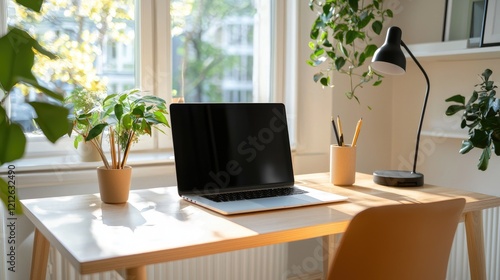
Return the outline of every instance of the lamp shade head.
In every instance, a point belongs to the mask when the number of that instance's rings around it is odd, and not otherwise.
[[[386,39],[384,43],[381,47],[377,49],[373,56],[371,65],[374,70],[385,74],[394,75],[400,75],[405,73],[406,67],[406,59],[404,54],[401,48],[401,37],[402,33],[401,29],[395,26],[393,26],[388,29]]]

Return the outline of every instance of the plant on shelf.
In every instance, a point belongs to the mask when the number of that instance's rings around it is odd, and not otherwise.
[[[127,159],[133,143],[138,141],[139,136],[146,134],[151,135],[154,127],[161,132],[160,126],[170,127],[166,117],[167,113],[166,102],[161,98],[154,96],[141,96],[139,90],[133,89],[121,93],[117,93],[109,95],[104,98],[98,93],[93,94],[96,102],[85,110],[78,111],[73,120],[72,132],[78,133],[75,138],[75,147],[82,141],[90,142],[98,151],[106,169],[123,169],[127,162]],[[85,98],[92,96],[87,94],[77,95],[69,100],[74,104],[78,104],[83,105],[92,103],[92,101],[75,98],[79,96]],[[109,144],[109,161],[103,146],[103,134],[105,134]]]
[[[451,116],[463,110],[462,120],[460,125],[462,129],[468,128],[468,139],[462,141],[462,145],[460,151],[461,155],[467,153],[474,148],[483,149],[477,166],[479,170],[485,171],[487,169],[492,150],[498,157],[500,154],[500,100],[495,96],[497,87],[490,79],[492,72],[490,69],[486,69],[481,75],[482,82],[476,85],[479,89],[473,91],[471,96],[467,102],[465,97],[461,95],[455,95],[447,99],[446,102],[455,102],[459,105],[450,105],[446,111],[446,116]]]
[[[13,89],[19,84],[29,85],[50,98],[51,102],[32,101],[27,103],[35,110],[37,116],[35,120],[37,126],[49,141],[53,143],[66,134],[68,125],[67,119],[69,112],[62,104],[64,97],[39,83],[32,71],[35,61],[35,54],[45,56],[51,59],[56,59],[55,55],[48,51],[25,31],[15,27],[9,27],[9,31],[0,37],[0,165],[20,159],[24,156],[26,144],[26,138],[20,125],[11,121],[8,112],[8,98]],[[1,178],[0,183],[0,198],[12,214],[22,212],[16,192],[12,185]],[[32,1],[26,1],[16,0],[18,4],[39,13],[44,0]],[[9,182],[13,182],[10,178],[16,174],[10,174],[14,170],[9,170]],[[15,202],[11,200],[14,196]]]
[[[382,82],[382,76],[378,74],[369,66],[361,70],[364,64],[376,52],[377,46],[371,43],[373,36],[380,35],[386,18],[392,18],[394,13],[389,9],[384,9],[383,0],[364,1],[352,0],[309,0],[309,6],[312,11],[317,12],[317,17],[311,29],[310,34],[312,41],[308,44],[312,51],[307,63],[313,67],[324,66],[313,77],[314,82],[320,82],[323,87],[334,87],[334,72],[347,75],[350,80],[350,90],[344,94],[350,99],[354,98],[360,103],[355,91],[375,79],[372,85],[377,86]]]

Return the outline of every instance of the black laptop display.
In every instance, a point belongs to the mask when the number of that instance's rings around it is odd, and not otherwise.
[[[232,192],[251,191],[262,189],[291,188],[294,184],[294,177],[285,108],[283,104],[275,103],[184,103],[170,105],[171,124],[179,195],[187,200],[226,214],[230,214],[234,211],[214,209],[225,203],[215,200],[217,207],[204,205],[208,195]],[[246,209],[235,211],[235,213],[258,211]],[[264,208],[277,208],[267,205],[266,201]],[[346,198],[336,196],[336,201]],[[279,205],[278,208],[293,207]],[[263,202],[257,199],[253,204]],[[294,197],[288,197],[287,200],[294,200]],[[200,201],[197,196],[204,196]],[[212,205],[214,200],[208,199]]]

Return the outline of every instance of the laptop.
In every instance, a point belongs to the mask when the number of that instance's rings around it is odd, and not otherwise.
[[[285,107],[282,103],[172,103],[170,107],[170,113],[178,192],[183,199],[225,215],[262,211],[344,201],[347,197],[302,186],[295,185]]]

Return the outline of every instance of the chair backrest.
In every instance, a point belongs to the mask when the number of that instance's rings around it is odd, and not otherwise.
[[[341,239],[329,271],[329,280],[375,280],[379,279],[388,280],[442,280],[446,278],[447,267],[452,244],[458,223],[465,205],[465,199],[460,198],[445,201],[417,204],[401,204],[369,208],[361,212],[354,217]]]

